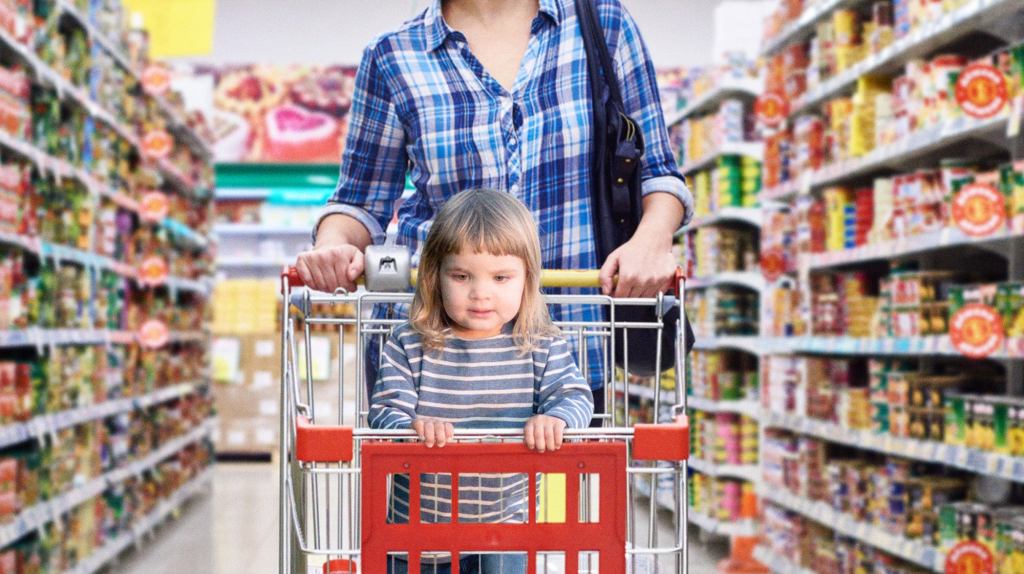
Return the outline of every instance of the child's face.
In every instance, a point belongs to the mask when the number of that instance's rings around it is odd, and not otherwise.
[[[498,335],[504,325],[515,318],[521,307],[526,275],[524,262],[517,256],[498,256],[487,253],[460,252],[446,257],[441,270],[441,289],[443,306],[448,316],[453,321],[452,329],[457,336],[468,339],[484,338]]]

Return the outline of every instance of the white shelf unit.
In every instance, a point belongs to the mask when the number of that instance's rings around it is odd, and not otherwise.
[[[1024,484],[1024,457],[1013,457],[993,452],[933,441],[928,441],[877,434],[866,430],[844,428],[836,424],[799,416],[768,411],[762,415],[762,424],[769,427],[786,429],[801,434],[816,437],[834,443],[926,462],[937,462],[981,475],[995,477]]]
[[[724,286],[737,286],[746,288],[760,293],[764,288],[766,284],[763,275],[759,272],[722,272],[706,277],[697,277],[687,281],[687,289],[699,290]]]
[[[926,56],[974,32],[990,28],[1001,19],[1013,17],[1020,8],[1019,0],[973,0],[955,11],[945,14],[942,18],[921,26],[911,33],[895,42],[877,54],[866,58],[847,70],[826,81],[821,85],[809,91],[792,105],[793,114],[798,115],[830,98],[851,90],[860,76],[892,73],[912,59]]]
[[[763,484],[759,490],[759,494],[764,500],[805,516],[837,532],[868,544],[900,558],[936,572],[944,572],[945,554],[939,549],[921,541],[908,539],[891,533],[886,530],[856,520],[850,515],[834,511],[831,507],[823,502],[811,500],[793,495],[783,489],[771,488]]]
[[[715,208],[709,215],[697,219],[676,235],[685,239],[687,234],[703,228],[725,225],[741,224],[750,228],[749,232],[758,233],[763,221],[763,209],[730,207]],[[704,290],[730,286],[744,288],[755,292],[761,300],[766,283],[761,272],[740,272],[729,271],[689,279],[686,284],[688,290]],[[758,358],[767,353],[762,338],[755,336],[726,336],[702,337],[698,335],[693,351],[734,351],[748,354]],[[734,413],[759,421],[760,407],[755,400],[715,400],[702,397],[687,396],[687,408],[708,413]],[[753,465],[720,465],[692,457],[689,462],[690,468],[707,476],[736,479],[755,484],[760,480],[760,463]],[[724,523],[690,512],[691,520],[706,532],[731,536],[755,536],[760,526],[758,520],[745,520],[738,523]],[[721,149],[719,154],[694,163],[683,168],[684,172],[691,172],[711,165],[719,155],[734,154],[755,157],[760,161],[764,149],[760,141]]]
[[[739,222],[758,227],[762,226],[763,214],[762,208],[749,208],[726,207],[715,210],[713,214],[707,216],[695,218],[687,227],[677,233],[683,233],[687,231],[720,224],[727,222]]]
[[[763,154],[763,145],[759,142],[726,142],[717,149],[702,157],[685,162],[679,169],[684,176],[713,166],[720,157],[731,155],[736,155],[754,158],[761,162]]]
[[[980,139],[990,145],[1004,145],[1014,159],[1021,159],[1022,148],[1006,139],[1010,114],[1006,113],[982,121],[963,116],[924,127],[900,141],[876,149],[862,157],[846,160],[798,175],[790,181],[762,191],[760,201],[789,201],[800,195],[808,195],[821,188],[938,165],[940,159],[957,155]],[[901,38],[877,55],[866,58],[847,71],[811,89],[791,106],[790,118],[809,112],[831,98],[851,93],[861,75],[898,75],[908,61],[936,54],[980,30],[1011,44],[1020,40],[1024,4],[1016,0],[969,0],[961,8]],[[765,411],[761,418],[762,428],[778,428],[863,450],[935,463],[1016,482],[1024,482],[1024,459],[942,443],[878,435],[868,430],[852,430],[806,417]],[[840,252],[802,256],[798,264],[801,279],[812,273],[876,262],[926,259],[951,248],[974,246],[1006,256],[1009,280],[1024,279],[1024,237],[1005,232],[983,239],[970,238],[951,228],[919,236]],[[920,540],[909,540],[838,513],[823,503],[810,501],[762,484],[758,492],[763,500],[798,513],[836,531],[935,572],[943,572],[945,556],[942,550]],[[928,357],[959,356],[947,337],[890,338],[877,340],[808,336],[773,342],[778,354],[822,354],[842,356]],[[856,0],[827,0],[818,2],[780,35],[764,43],[762,55],[766,57],[789,43],[811,36],[815,23],[829,17],[834,10],[867,3]],[[761,546],[754,555],[776,573],[811,574]],[[1003,355],[995,357],[1006,366],[1010,392],[1024,392],[1024,360]]]
[[[201,203],[207,201],[212,182],[194,181],[169,160],[148,160],[141,146],[140,131],[92,97],[87,88],[77,86],[35,54],[33,46],[46,37],[30,39],[29,45],[22,44],[5,31],[0,31],[0,48],[9,64],[18,62],[36,85],[55,90],[57,99],[109,128],[141,158],[141,166],[150,168],[160,177],[151,187]],[[0,527],[0,549],[55,521],[64,520],[61,516],[127,479],[151,472],[158,464],[210,436],[217,421],[211,418],[192,428],[186,434],[163,443],[157,450],[139,457],[90,480],[73,483],[68,490],[21,511],[10,521]],[[58,431],[112,416],[159,405],[197,393],[207,383],[196,381],[158,389],[142,396],[114,399],[93,405],[39,415],[27,421],[0,426],[0,449],[57,435]],[[11,159],[18,158],[34,166],[41,177],[74,181],[84,189],[97,207],[103,200],[141,216],[139,203],[86,167],[52,155],[28,140],[0,133],[0,148]],[[110,346],[136,344],[136,333],[102,329],[51,329],[33,327],[0,332],[0,349],[7,350],[34,347],[40,356],[55,347],[70,345]],[[208,470],[170,496],[128,533],[109,543],[70,571],[75,574],[91,574],[105,568],[127,546],[143,542],[141,537],[209,483],[213,472]],[[0,243],[19,248],[44,262],[112,272],[127,280],[139,283],[138,270],[129,265],[100,254],[50,243],[37,237],[2,234]],[[41,30],[57,30],[67,24],[82,29],[92,44],[109,53],[118,66],[124,67],[138,80],[141,76],[125,56],[70,0],[56,1],[54,19],[66,15],[70,20],[49,23]],[[188,146],[203,161],[211,160],[210,147],[189,127],[187,118],[161,97],[145,96],[155,102],[158,112],[167,117],[169,128],[176,141]],[[161,228],[172,237],[174,249],[206,250],[212,245],[209,237],[173,218],[147,224],[141,217],[138,224]],[[208,296],[210,287],[203,278],[169,277],[164,285],[174,299],[182,292]],[[203,332],[170,332],[171,343],[203,340]],[[107,384],[112,389],[122,382],[108,374]],[[95,59],[90,66],[103,66]]]
[[[692,116],[713,110],[724,100],[735,97],[741,97],[745,99],[754,99],[763,91],[763,80],[756,78],[738,78],[730,77],[721,78],[715,86],[705,93],[692,99],[684,108],[667,114],[666,125],[671,126],[680,122]]]

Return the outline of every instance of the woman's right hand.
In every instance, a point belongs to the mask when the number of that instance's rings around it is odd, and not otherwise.
[[[436,446],[440,448],[452,440],[454,431],[452,423],[429,418],[418,418],[412,422],[412,427],[419,437],[425,444],[429,448]]]
[[[314,290],[331,293],[340,286],[350,292],[355,291],[357,278],[364,272],[364,257],[362,251],[353,245],[345,244],[338,246],[323,246],[300,254],[297,260],[296,267],[306,286]]]

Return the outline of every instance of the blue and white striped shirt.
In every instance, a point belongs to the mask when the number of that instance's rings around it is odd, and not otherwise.
[[[517,347],[508,324],[499,336],[471,341],[449,335],[442,349],[425,353],[420,334],[407,323],[395,330],[384,347],[382,364],[371,400],[369,422],[372,428],[396,429],[409,428],[415,418],[426,417],[450,422],[457,428],[523,428],[527,420],[538,413],[564,419],[568,428],[583,428],[589,425],[593,412],[592,396],[589,386],[578,370],[567,342],[559,337],[545,338],[539,347],[523,355]],[[465,475],[460,478],[460,522],[504,522],[525,520],[527,477],[523,475]],[[426,475],[423,479],[421,512],[425,522],[437,522],[450,515],[450,477],[446,475]],[[408,516],[408,481],[396,478],[392,512],[400,519]]]
[[[425,240],[435,213],[448,198],[463,190],[479,188],[507,189],[527,205],[537,221],[545,269],[597,269],[590,205],[592,137],[591,95],[583,40],[572,0],[539,0],[539,12],[532,25],[530,41],[511,91],[502,87],[473,56],[464,35],[448,27],[437,0],[423,14],[373,41],[366,49],[358,71],[347,140],[336,190],[323,214],[344,213],[356,218],[369,230],[375,244],[381,244],[408,174],[416,190],[398,209],[398,241],[416,251]],[[646,146],[641,168],[644,194],[658,191],[672,193],[685,205],[687,222],[692,214],[692,198],[678,169],[669,144],[653,66],[634,20],[617,0],[597,0],[598,13],[618,75],[626,110],[641,126]],[[589,305],[560,309],[551,309],[555,320],[599,321],[600,309]],[[601,386],[599,342],[592,339],[589,364],[597,367],[589,376],[592,388]]]

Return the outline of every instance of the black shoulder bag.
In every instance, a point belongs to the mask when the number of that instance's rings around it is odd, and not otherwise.
[[[598,17],[594,0],[574,0],[587,56],[588,74],[592,92],[593,138],[591,209],[598,261],[601,265],[613,251],[630,239],[638,227],[642,214],[642,188],[640,164],[644,149],[643,135],[638,123],[626,114],[617,76]],[[623,329],[616,331],[616,365],[622,367],[627,349],[630,375],[651,376],[656,374],[657,331],[650,329],[631,329],[628,336],[628,348],[624,343]],[[666,370],[675,366],[676,358],[675,348],[680,308],[673,305],[663,317],[660,369]],[[656,311],[651,307],[616,306],[616,321],[656,322]],[[694,337],[689,321],[685,320],[686,338],[685,343],[687,354],[694,344]]]

